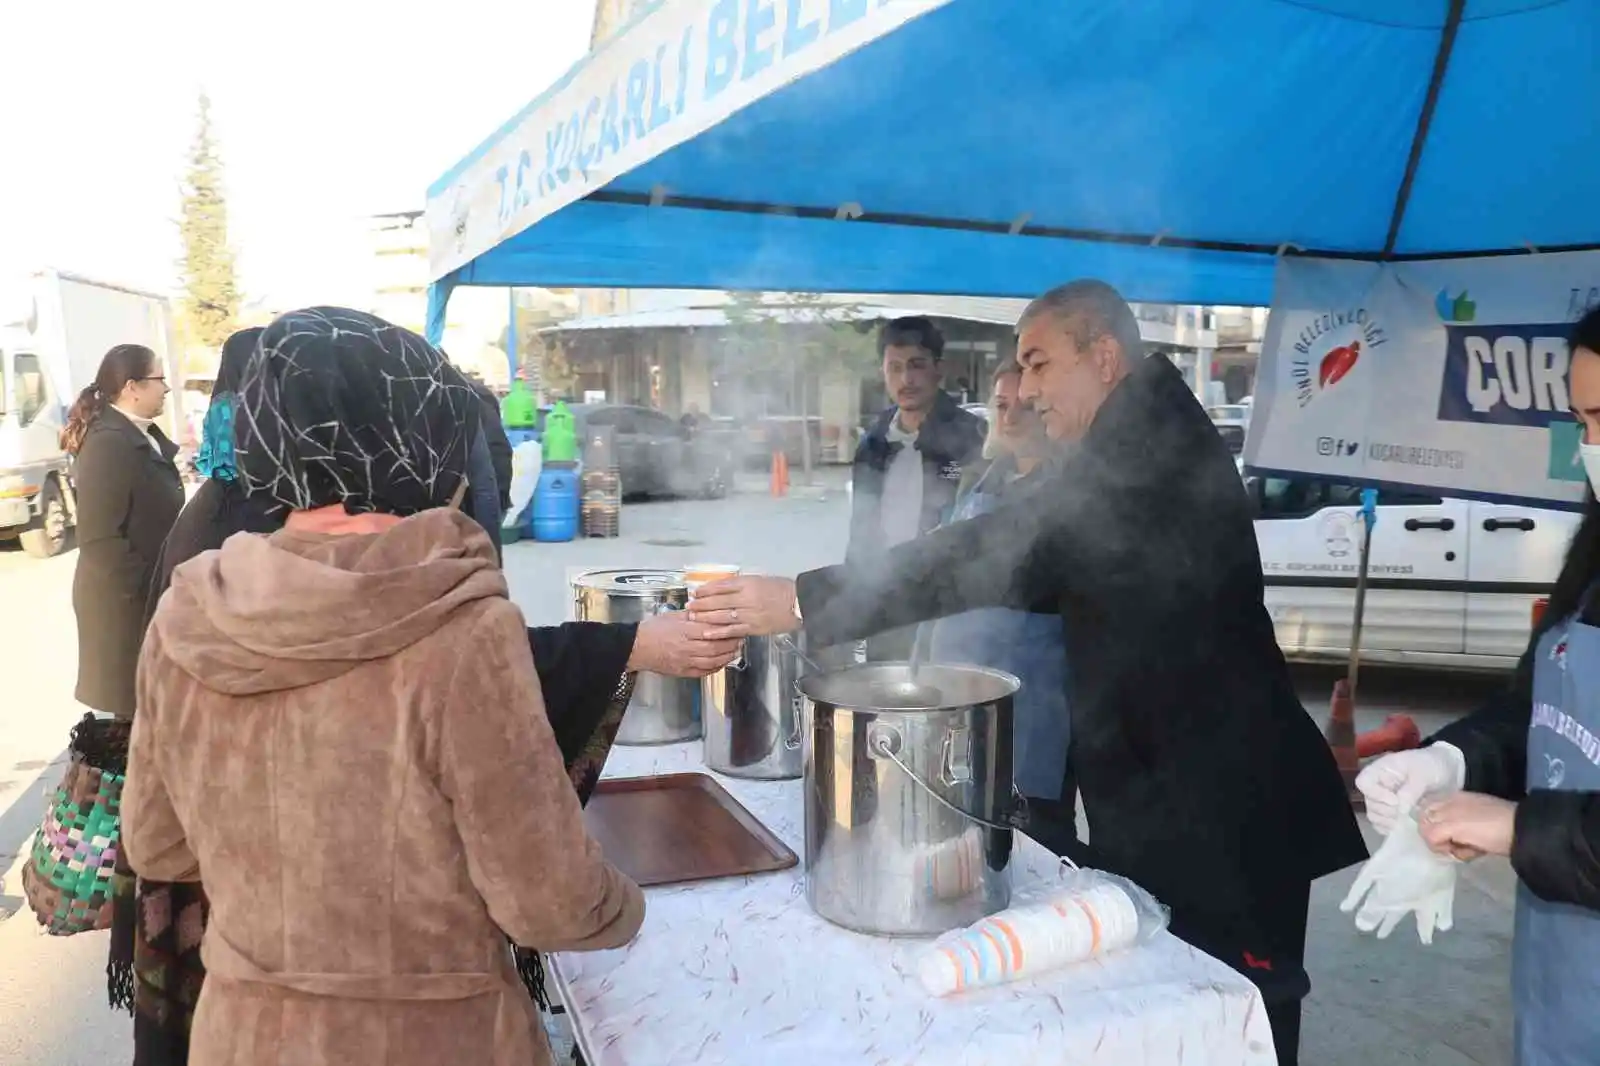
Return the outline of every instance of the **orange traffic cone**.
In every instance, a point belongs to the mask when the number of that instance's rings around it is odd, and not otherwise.
[[[1389,715],[1383,725],[1376,729],[1360,734],[1356,739],[1356,750],[1358,758],[1363,760],[1387,753],[1414,749],[1420,746],[1421,740],[1420,731],[1414,720],[1408,715]]]
[[[770,480],[770,495],[775,498],[785,496],[787,492],[787,480],[786,459],[782,451],[774,451],[772,454]]]
[[[1354,723],[1354,709],[1348,679],[1340,679],[1335,684],[1330,704],[1330,715],[1324,730],[1324,735],[1332,751],[1353,805],[1358,810],[1364,809],[1364,802],[1354,783],[1360,767]]]

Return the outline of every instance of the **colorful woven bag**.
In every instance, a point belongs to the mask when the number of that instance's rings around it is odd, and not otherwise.
[[[63,936],[110,928],[117,877],[115,870],[120,840],[120,804],[125,778],[131,723],[86,715],[71,732],[70,763],[58,787],[22,871],[23,893],[40,924],[51,934]]]

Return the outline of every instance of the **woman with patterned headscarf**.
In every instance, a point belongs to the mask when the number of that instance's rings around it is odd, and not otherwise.
[[[340,1063],[549,1062],[547,1044],[504,937],[539,950],[581,950],[622,945],[637,930],[644,904],[636,886],[607,864],[583,829],[575,780],[590,784],[600,768],[564,757],[559,713],[547,715],[521,615],[510,602],[487,535],[460,512],[478,403],[461,377],[420,337],[359,312],[319,307],[282,316],[253,345],[233,412],[236,467],[247,496],[270,499],[287,511],[284,529],[270,537],[239,537],[178,567],[147,634],[124,804],[124,847],[142,877],[189,882],[204,868],[211,912],[202,950],[207,973],[190,1034],[194,1057],[251,1066],[290,1059],[316,1066]],[[627,686],[600,694],[619,721]]]

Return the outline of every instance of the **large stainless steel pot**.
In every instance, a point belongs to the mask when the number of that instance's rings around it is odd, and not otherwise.
[[[680,610],[687,604],[687,590],[680,572],[663,570],[620,569],[588,572],[573,579],[575,617],[578,621],[637,623],[664,610]],[[668,678],[644,671],[638,675],[631,701],[615,740],[622,745],[656,745],[693,740],[701,736],[700,681]]]
[[[802,729],[804,700],[795,685],[803,671],[801,656],[785,638],[754,637],[746,639],[742,666],[729,666],[704,679],[701,688],[706,765],[713,771],[739,777],[772,780],[792,779],[802,776]]]
[[[917,698],[907,699],[908,663],[878,663],[805,677],[798,684],[808,701],[808,726],[804,743],[806,888],[813,910],[830,922],[859,932],[893,936],[931,936],[966,925],[1009,905],[1012,832],[1004,828],[1013,814],[1013,697],[1021,683],[1011,675],[977,667],[923,664],[916,673]]]

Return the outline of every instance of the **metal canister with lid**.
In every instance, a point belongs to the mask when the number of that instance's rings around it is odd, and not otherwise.
[[[573,579],[574,617],[579,621],[625,623],[638,623],[663,611],[684,609],[689,595],[681,572],[655,569],[613,569],[587,572]],[[616,739],[617,744],[638,746],[668,744],[698,739],[701,735],[700,682],[641,672]]]
[[[768,780],[781,780],[801,777],[804,699],[796,685],[803,672],[803,659],[787,640],[756,636],[746,640],[743,662],[726,667],[702,680],[702,703],[706,764],[711,770],[732,776]]]

